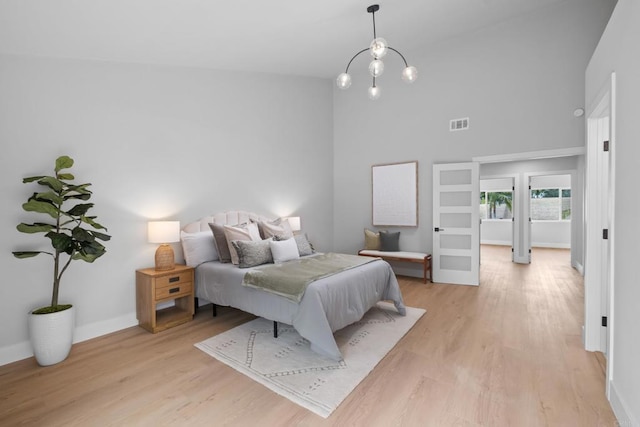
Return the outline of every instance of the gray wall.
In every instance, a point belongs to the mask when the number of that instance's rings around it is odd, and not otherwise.
[[[63,279],[60,300],[77,305],[77,336],[81,339],[135,324],[135,269],[153,265],[155,246],[146,242],[146,220],[164,218],[190,222],[208,214],[231,209],[249,210],[274,217],[293,214],[301,216],[303,228],[320,251],[332,248],[332,169],[332,82],[322,79],[98,62],[42,59],[2,56],[0,60],[0,139],[2,143],[0,178],[3,200],[0,210],[0,263],[5,283],[0,288],[0,325],[0,362],[28,356],[26,312],[50,301],[52,263],[46,257],[18,261],[9,252],[29,246],[33,239],[16,231],[15,225],[29,218],[20,207],[34,189],[20,183],[23,177],[52,172],[55,158],[65,153],[76,159],[75,173],[79,180],[93,183],[95,213],[114,238],[107,245],[108,254],[91,265],[80,262],[71,266]],[[180,244],[176,244],[177,257],[181,257]]]
[[[640,323],[640,288],[637,277],[638,238],[640,234],[638,184],[640,177],[638,162],[640,158],[640,131],[637,125],[640,109],[638,102],[640,98],[640,56],[637,51],[640,44],[640,3],[636,0],[619,0],[615,10],[589,65],[586,75],[586,100],[588,105],[594,101],[612,71],[616,71],[616,135],[612,151],[615,157],[615,221],[613,234],[615,259],[614,264],[613,319],[614,327],[612,355],[611,402],[621,425],[640,425],[640,370],[637,365],[640,360],[640,341],[637,336]]]
[[[417,66],[420,76],[411,87],[400,80],[401,62],[386,61],[385,73],[377,82],[382,89],[382,97],[373,103],[367,98],[366,91],[372,80],[366,76],[366,61],[354,62],[351,67],[354,72],[352,87],[347,92],[334,88],[335,249],[354,253],[363,245],[363,227],[371,227],[371,164],[418,160],[419,173],[419,227],[401,229],[400,248],[431,252],[432,200],[432,164],[439,163],[469,161],[474,157],[584,146],[584,120],[575,118],[571,112],[584,104],[584,71],[613,8],[612,1],[590,0],[569,0],[520,19],[511,20],[489,28],[416,51],[403,52],[408,61]],[[470,127],[468,131],[449,132],[449,119],[470,117]]]

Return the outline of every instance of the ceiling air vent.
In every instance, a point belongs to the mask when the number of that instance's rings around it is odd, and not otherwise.
[[[450,131],[468,130],[469,126],[469,118],[467,117],[468,118],[463,118],[450,120]]]

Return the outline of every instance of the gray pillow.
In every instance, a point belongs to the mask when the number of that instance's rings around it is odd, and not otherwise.
[[[294,238],[298,247],[299,255],[302,256],[312,255],[315,251],[313,247],[309,241],[306,234],[299,234],[294,236]]]
[[[241,268],[247,268],[269,263],[273,263],[273,258],[269,244],[269,239],[259,241],[253,241],[233,240],[231,243],[237,252],[239,261],[238,266]]]
[[[400,232],[394,232],[380,231],[380,250],[382,251],[395,252],[400,251],[399,244],[399,240]]]
[[[211,229],[214,237],[214,241],[219,258],[221,263],[227,263],[231,262],[231,256],[226,237],[224,231],[224,227],[221,225],[212,223],[208,223]]]

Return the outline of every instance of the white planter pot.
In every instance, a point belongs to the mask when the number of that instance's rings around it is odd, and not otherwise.
[[[30,333],[30,337],[35,357],[39,365],[44,366],[52,365],[65,360],[69,353],[73,342],[73,335],[75,327],[75,307],[72,307],[66,310],[48,314],[35,314],[29,313],[28,318],[28,324]]]

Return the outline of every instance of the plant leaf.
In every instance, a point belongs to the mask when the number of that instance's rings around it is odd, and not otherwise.
[[[103,245],[96,241],[89,243],[87,242],[81,245],[81,248],[73,255],[73,259],[80,259],[86,262],[92,263],[93,261],[106,253],[106,251]]]
[[[60,193],[64,188],[64,184],[56,178],[48,176],[46,176],[41,178],[38,182],[39,184],[47,186],[52,189],[56,192]]]
[[[72,237],[76,240],[82,242],[91,242],[96,241],[94,237],[89,231],[85,230],[80,227],[75,227],[72,231]]]
[[[72,238],[68,235],[63,233],[57,233],[52,231],[48,233],[45,236],[51,239],[52,246],[58,251],[62,252],[71,253],[70,250],[73,251],[73,242]]]
[[[54,218],[58,218],[59,210],[51,202],[41,201],[30,199],[30,200],[22,205],[22,206],[25,211],[42,213],[47,214]]]
[[[48,252],[38,251],[14,251],[13,254],[16,258],[23,259],[34,257],[42,253],[47,253],[48,255]]]
[[[47,191],[49,192],[37,193],[34,196],[36,200],[42,201],[44,200],[52,202],[56,204],[57,205],[59,205],[63,203],[63,199],[57,194],[52,191]]]
[[[65,200],[75,199],[79,200],[83,200],[85,201],[90,199],[91,195],[90,191],[89,193],[66,195],[64,197]]]
[[[60,157],[56,159],[56,163],[55,170],[56,173],[63,169],[67,169],[72,167],[74,163],[73,159],[65,155]]]
[[[106,234],[94,231],[91,231],[91,232],[96,239],[99,239],[103,241],[109,241],[111,238],[111,236]]]
[[[76,205],[68,211],[66,213],[71,216],[77,217],[78,216],[83,216],[88,210],[94,206],[94,204],[92,203],[88,203],[86,204],[78,204]]]
[[[97,217],[94,216],[90,217],[83,216],[82,218],[81,216],[81,221],[88,224],[97,229],[100,229],[107,230],[107,228],[96,222],[93,220]]]
[[[61,174],[57,174],[57,178],[60,180],[74,180],[75,178],[73,174],[69,173],[65,173]]]
[[[25,233],[31,234],[41,232],[49,232],[55,228],[53,225],[44,223],[37,223],[31,224],[21,223],[16,227],[18,231]]]
[[[35,176],[33,177],[24,178],[23,180],[23,183],[29,183],[35,181],[37,181],[45,177],[46,176]]]

